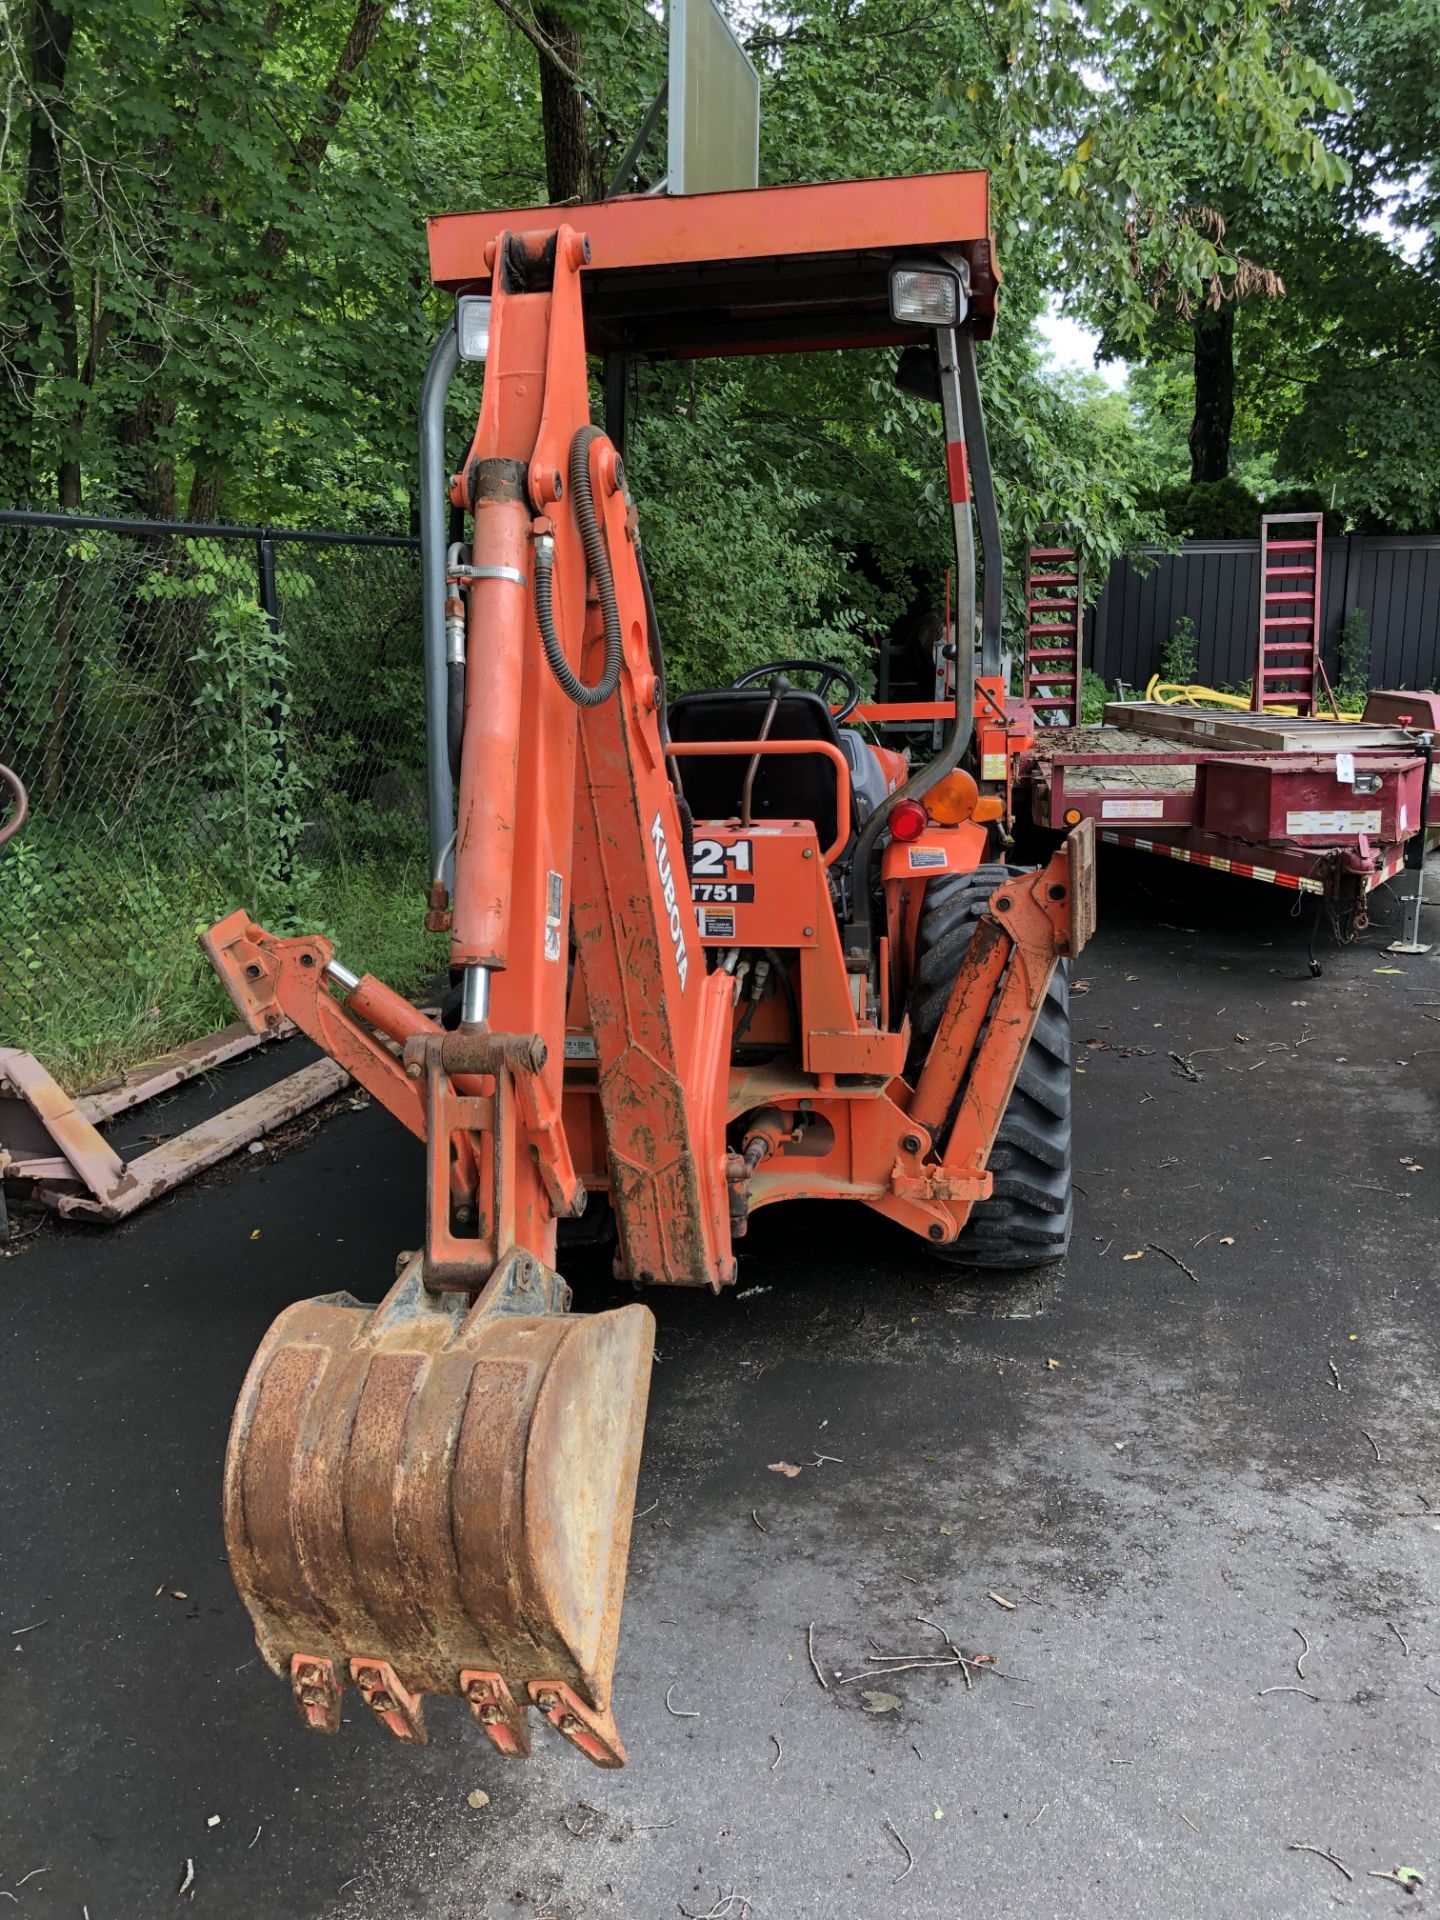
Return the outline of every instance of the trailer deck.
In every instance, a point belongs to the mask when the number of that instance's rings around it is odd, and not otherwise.
[[[1021,757],[1018,784],[1028,791],[1034,824],[1061,831],[1092,818],[1102,840],[1324,897],[1363,928],[1365,895],[1399,871],[1421,827],[1440,830],[1440,793],[1425,800],[1425,746],[1411,727],[1374,721],[1336,722],[1272,713],[1232,713],[1143,702],[1108,703],[1101,726],[1036,728],[1033,747]],[[1430,696],[1416,695],[1415,723],[1430,726]]]

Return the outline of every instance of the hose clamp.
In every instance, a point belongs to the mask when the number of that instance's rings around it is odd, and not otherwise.
[[[527,577],[521,570],[506,566],[464,566],[453,570],[455,576],[463,580],[497,579],[505,580],[523,587],[527,585]]]

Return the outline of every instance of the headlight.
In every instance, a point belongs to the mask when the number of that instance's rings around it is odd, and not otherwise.
[[[958,326],[964,318],[966,305],[958,277],[953,271],[940,267],[896,266],[891,272],[889,282],[891,316],[898,323],[934,327]]]
[[[488,296],[463,295],[457,300],[456,323],[459,356],[462,361],[483,362],[487,358],[490,327],[491,301]]]

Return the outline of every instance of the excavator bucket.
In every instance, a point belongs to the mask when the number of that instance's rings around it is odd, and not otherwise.
[[[225,1531],[231,1567],[267,1665],[290,1685],[303,1721],[316,1731],[338,1732],[343,1687],[350,1682],[395,1738],[423,1744],[425,1693],[460,1694],[499,1752],[527,1755],[531,1704],[599,1766],[620,1767],[625,1758],[609,1706],[654,1338],[653,1315],[639,1304],[592,1315],[569,1315],[565,1284],[528,1255],[510,1254],[472,1307],[463,1295],[428,1292],[417,1255],[378,1308],[339,1293],[297,1303],[278,1316],[258,1350],[236,1407],[225,1467]]]

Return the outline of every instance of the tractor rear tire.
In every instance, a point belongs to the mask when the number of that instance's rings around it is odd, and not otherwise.
[[[995,1178],[992,1196],[976,1204],[956,1241],[928,1250],[948,1266],[1018,1271],[1046,1265],[1065,1256],[1072,1226],[1072,1075],[1067,965],[1058,962],[987,1164]],[[916,983],[912,1001],[911,1078],[928,1055],[966,951],[995,890],[1027,870],[987,863],[966,874],[947,877],[928,886],[917,930]]]

